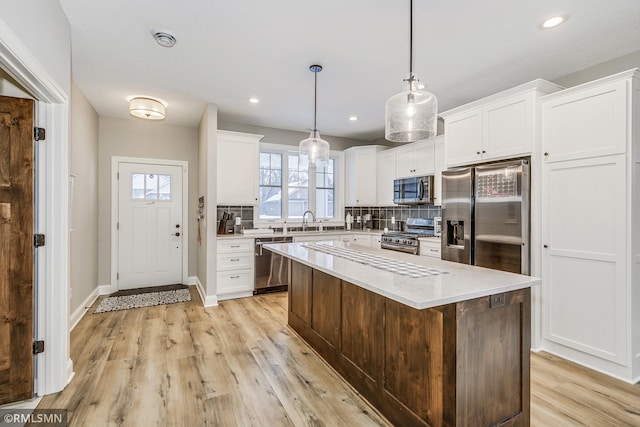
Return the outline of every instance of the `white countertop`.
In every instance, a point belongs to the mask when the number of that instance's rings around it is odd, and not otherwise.
[[[369,290],[376,293],[417,309],[423,309],[515,290],[532,287],[541,283],[539,278],[457,263],[381,249],[377,249],[336,241],[332,241],[333,246],[385,257],[391,259],[415,264],[444,271],[449,273],[421,278],[412,278],[358,263],[348,259],[335,256],[305,247],[305,243],[265,244],[264,248]]]

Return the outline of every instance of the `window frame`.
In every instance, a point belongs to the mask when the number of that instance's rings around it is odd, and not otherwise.
[[[330,158],[334,160],[334,218],[317,218],[318,221],[322,219],[323,224],[329,226],[339,226],[344,224],[344,157],[343,152],[330,150]],[[298,146],[268,143],[260,143],[259,153],[268,152],[282,155],[283,162],[282,169],[282,183],[286,185],[286,178],[288,175],[288,163],[287,156],[291,154],[299,154]],[[281,227],[286,219],[288,226],[295,226],[303,220],[300,218],[278,218],[268,219],[259,217],[260,213],[260,207],[258,202],[254,209],[254,226],[276,226]],[[309,203],[310,209],[316,214],[316,173],[315,166],[309,167]],[[288,216],[288,196],[287,192],[283,187],[282,214]]]

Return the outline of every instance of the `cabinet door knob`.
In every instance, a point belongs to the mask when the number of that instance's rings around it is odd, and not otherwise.
[[[544,156],[548,156],[550,154],[548,152],[544,152]]]
[[[480,151],[477,151],[477,155],[480,155],[481,154]]]
[[[543,245],[544,248],[548,248],[548,245],[546,244]]]
[[[482,150],[482,153],[485,154],[486,152],[486,150]]]

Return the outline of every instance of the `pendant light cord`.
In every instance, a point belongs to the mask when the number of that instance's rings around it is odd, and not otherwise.
[[[413,0],[410,0],[410,65],[409,63],[410,73],[409,81],[410,85],[412,83],[413,73]]]
[[[314,136],[315,138],[317,131],[317,77],[318,71],[314,71],[314,129],[313,127]]]

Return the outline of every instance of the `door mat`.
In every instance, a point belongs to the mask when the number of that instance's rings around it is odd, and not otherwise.
[[[168,304],[191,301],[191,297],[189,289],[180,289],[157,292],[150,292],[131,295],[110,297],[105,298],[98,306],[95,310],[94,314],[99,313],[137,308]]]

